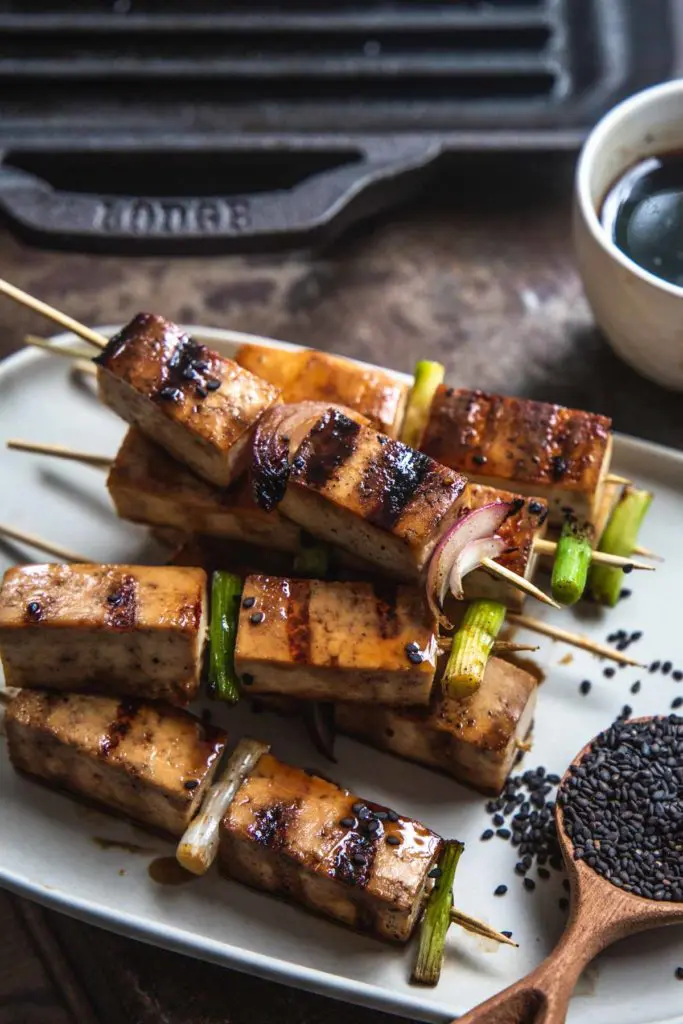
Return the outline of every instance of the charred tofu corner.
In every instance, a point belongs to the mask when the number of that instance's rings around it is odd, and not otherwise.
[[[10,758],[15,768],[119,812],[142,825],[180,837],[195,814],[211,781],[225,748],[226,736],[222,730],[204,723],[186,711],[163,704],[100,696],[24,690],[10,703],[4,719]]]
[[[191,567],[71,564],[40,564],[11,568],[6,572],[0,588],[0,653],[7,686],[75,690],[130,695],[184,704],[198,694],[207,626],[207,576],[203,569]]]
[[[238,792],[222,823],[219,857],[223,871],[238,881],[291,899],[316,912],[393,942],[406,942],[411,935],[432,884],[429,873],[436,864],[443,845],[441,838],[418,822],[379,805],[361,799],[323,779],[277,761],[272,755],[264,755]]]
[[[141,313],[116,335],[97,359],[99,388],[101,400],[126,421],[135,426],[204,479],[221,486],[228,486],[246,469],[251,438],[258,419],[279,397],[278,389],[185,334],[178,326],[157,315]]]

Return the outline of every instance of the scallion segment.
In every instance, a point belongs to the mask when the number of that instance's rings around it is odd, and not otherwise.
[[[592,554],[590,526],[584,526],[569,516],[565,521],[557,545],[553,566],[551,583],[552,595],[559,603],[567,606],[576,603],[582,596],[586,585]]]
[[[418,449],[427,425],[431,405],[438,386],[443,382],[445,370],[442,364],[427,360],[419,360],[416,365],[414,375],[414,383],[408,397],[401,434],[401,440],[407,445]]]
[[[239,699],[239,687],[234,665],[234,657],[242,584],[242,580],[237,576],[221,570],[213,573],[212,583],[210,632],[209,681],[209,694],[218,699],[234,703]]]
[[[611,515],[598,544],[598,550],[628,558],[632,555],[642,523],[654,496],[650,492],[627,487]],[[624,570],[604,565],[594,564],[591,569],[589,583],[592,595],[598,602],[612,606],[616,605],[622,588]]]
[[[446,694],[455,698],[461,698],[469,696],[479,688],[482,682],[487,662],[497,636],[505,620],[506,609],[502,604],[489,600],[479,600],[470,603],[464,615],[461,625],[454,635],[448,660],[442,679],[442,685]]]
[[[448,840],[445,844],[439,863],[441,873],[430,893],[420,927],[419,946],[411,980],[417,983],[434,986],[438,983],[444,954],[445,942],[451,919],[451,911],[453,903],[453,886],[456,868],[465,846],[461,842]]]

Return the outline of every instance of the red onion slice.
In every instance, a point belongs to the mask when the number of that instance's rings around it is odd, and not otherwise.
[[[472,541],[466,545],[454,562],[448,578],[448,588],[453,596],[458,600],[462,600],[464,596],[463,587],[463,577],[481,565],[484,558],[497,558],[506,550],[506,540],[494,534],[494,536]]]
[[[511,512],[514,506],[512,502],[493,502],[472,510],[463,515],[440,540],[431,558],[428,571],[426,589],[428,603],[431,610],[445,628],[453,627],[442,611],[452,571],[456,568],[456,584],[468,572],[476,568],[486,553],[479,552],[479,560],[475,561],[475,549],[470,551],[465,562],[461,562],[466,549],[471,544],[476,541],[499,539],[495,537],[496,532]]]

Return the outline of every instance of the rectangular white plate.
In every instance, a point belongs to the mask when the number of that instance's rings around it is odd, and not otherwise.
[[[549,952],[563,927],[561,875],[528,892],[514,873],[515,849],[499,839],[480,844],[477,837],[489,823],[484,798],[441,776],[341,738],[338,765],[330,766],[315,754],[303,730],[293,721],[216,707],[234,742],[244,732],[272,741],[276,755],[304,766],[315,766],[360,793],[414,815],[442,834],[462,838],[468,844],[456,878],[455,896],[458,907],[513,932],[521,948],[496,948],[452,928],[441,983],[435,990],[416,988],[408,983],[413,952],[384,946],[274,899],[220,879],[217,875],[176,887],[156,885],[147,874],[151,859],[173,853],[173,846],[19,777],[10,768],[4,739],[0,737],[0,883],[18,893],[106,928],[201,958],[345,999],[428,1020],[451,1019],[522,976]],[[667,555],[656,573],[633,573],[627,582],[634,595],[609,612],[584,605],[576,612],[550,613],[550,618],[602,640],[614,629],[643,630],[643,639],[630,649],[645,662],[668,659],[683,670],[683,636],[680,595],[683,576],[683,455],[621,436],[615,444],[614,469],[657,493],[641,542]],[[11,452],[0,447],[0,521],[40,534],[99,561],[142,561],[150,551],[146,531],[119,521],[110,505],[101,470]],[[543,765],[559,774],[590,737],[610,723],[627,702],[637,714],[665,713],[683,688],[669,677],[627,668],[606,679],[603,662],[541,638],[542,649],[536,657],[547,675],[539,699],[534,748],[524,767]],[[85,389],[74,386],[68,361],[33,351],[20,353],[0,365],[0,443],[12,437],[56,443],[113,455],[126,427]],[[604,954],[579,986],[568,1019],[575,1024],[671,1022],[682,1020],[683,984],[674,980],[674,968],[683,961],[682,929],[668,929],[625,942]],[[249,336],[197,328],[227,354]],[[118,848],[100,849],[93,836],[138,844],[146,849],[137,855]],[[5,547],[0,548],[0,570],[16,561],[42,557],[25,548],[15,560]],[[579,695],[579,683],[586,678],[594,682],[589,697]],[[503,899],[491,895],[500,881],[511,887]],[[642,678],[641,693],[632,697],[629,686]],[[543,616],[541,607],[526,608]]]

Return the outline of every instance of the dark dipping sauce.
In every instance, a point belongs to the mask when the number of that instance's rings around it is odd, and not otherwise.
[[[648,158],[637,163],[613,184],[603,201],[600,216],[601,223],[619,249],[634,262],[652,274],[683,288],[683,152],[671,152]]]

